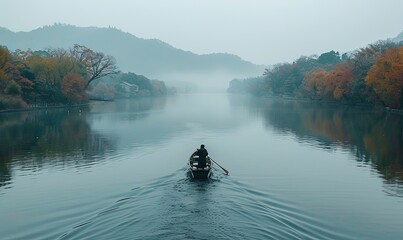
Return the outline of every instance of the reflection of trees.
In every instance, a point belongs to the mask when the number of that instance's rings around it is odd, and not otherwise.
[[[127,99],[119,99],[115,101],[111,102],[99,102],[91,105],[91,112],[95,113],[104,112],[126,112],[141,113],[145,114],[139,114],[135,116],[134,115],[131,117],[138,118],[142,118],[147,116],[150,109],[157,110],[165,109],[164,108],[166,104],[166,97],[143,97],[145,98]],[[134,120],[136,119],[131,119]]]
[[[87,116],[90,111],[90,107],[83,108],[57,109],[35,111],[19,113],[5,114],[0,114],[0,187],[9,183],[11,179],[13,168],[29,170],[33,169],[38,170],[48,166],[62,167],[81,166],[87,166],[102,161],[104,154],[108,151],[115,148],[116,142],[111,137],[98,134],[92,130]],[[141,119],[147,117],[150,109],[164,109],[166,102],[166,98],[155,98],[124,99],[114,102],[98,102],[91,105],[91,114],[94,112],[96,117],[103,117],[95,114],[100,113],[107,113],[109,112],[118,113],[122,112],[134,114],[122,114],[116,116],[133,120]]]
[[[363,137],[363,141],[365,148],[371,155],[371,161],[375,163],[377,167],[377,169],[381,171],[388,181],[397,177],[401,180],[403,180],[403,120],[402,116],[392,115],[387,115],[375,123],[370,131],[366,132]]]
[[[11,174],[6,163],[6,162],[1,159],[0,160],[0,187],[2,187],[6,185],[10,182],[11,178]]]
[[[113,148],[112,141],[96,134],[92,132],[90,126],[86,120],[86,114],[89,109],[54,109],[56,110],[6,114],[0,115],[0,184],[4,184],[10,180],[12,166],[17,166],[21,168],[39,169],[46,165],[64,166],[77,165],[77,159],[80,159],[78,165],[83,165],[98,161],[99,158],[96,157]],[[75,159],[70,156],[80,156]]]
[[[264,115],[266,126],[282,132],[293,134],[300,138],[316,140],[323,148],[328,149],[335,145],[340,146],[352,152],[356,157],[357,161],[361,161],[370,162],[375,169],[383,176],[387,183],[401,183],[403,180],[403,117],[400,115],[389,114],[379,111],[374,111],[366,109],[343,106],[331,106],[318,103],[268,99],[264,100],[255,98],[248,101],[250,111],[254,113],[260,111]]]

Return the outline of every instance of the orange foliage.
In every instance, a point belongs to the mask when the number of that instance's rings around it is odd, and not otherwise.
[[[369,86],[373,88],[385,105],[394,108],[401,108],[403,105],[403,98],[402,94],[403,88],[403,47],[398,48],[393,48],[389,49],[386,53],[378,57],[376,63],[372,66],[367,75],[365,79],[365,83]]]
[[[336,65],[329,73],[323,69],[319,69],[312,71],[305,76],[303,84],[304,84],[304,90],[313,95],[321,97],[325,97],[329,99],[341,100],[342,98],[347,96],[351,91],[350,85],[354,79],[354,75],[352,71],[352,67],[345,63],[341,63]]]
[[[307,74],[303,81],[304,89],[305,90],[311,94],[314,95],[320,96],[325,95],[326,83],[325,84],[327,77],[328,79],[328,72],[323,69],[318,69],[312,71]]]
[[[342,63],[337,65],[331,70],[328,82],[331,83],[331,91],[333,95],[334,99],[339,100],[346,96],[351,92],[351,88],[350,85],[354,79],[354,75],[352,71],[352,67],[345,63]]]
[[[73,72],[69,72],[62,80],[61,85],[62,92],[67,99],[68,99],[70,103],[81,103],[87,101],[88,99],[84,89],[85,87],[85,83],[83,78]]]
[[[3,80],[7,80],[9,79],[9,75],[8,73],[11,66],[11,55],[9,51],[7,49],[0,47],[0,81]]]

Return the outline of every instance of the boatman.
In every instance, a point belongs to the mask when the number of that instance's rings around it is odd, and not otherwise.
[[[204,145],[202,144],[200,148],[199,150],[198,148],[196,155],[198,155],[199,156],[198,161],[198,166],[199,168],[203,168],[206,167],[206,158],[208,155],[208,151],[206,150]]]

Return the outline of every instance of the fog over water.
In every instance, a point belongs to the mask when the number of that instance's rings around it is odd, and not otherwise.
[[[157,239],[318,239],[329,240],[378,239],[401,240],[403,235],[403,115],[394,110],[365,107],[361,103],[379,104],[380,96],[375,87],[358,89],[354,98],[339,99],[341,90],[319,95],[315,84],[308,90],[300,82],[318,66],[324,68],[319,82],[333,75],[329,68],[340,62],[342,54],[362,48],[374,42],[399,36],[403,39],[403,0],[343,0],[337,1],[301,0],[167,0],[88,0],[84,1],[24,0],[20,1],[2,1],[0,19],[0,46],[5,46],[0,57],[0,201],[0,239],[14,240]],[[284,84],[286,91],[278,91],[279,98],[273,98],[262,76],[266,69],[275,69],[277,63],[292,62],[302,56],[308,56],[304,71],[269,82]],[[201,144],[205,144],[211,158],[230,171],[226,176],[217,164],[213,165],[211,178],[201,181],[192,178],[187,165],[190,156]],[[89,54],[79,60],[71,56],[65,59],[65,65],[56,66],[58,56],[49,56],[43,51],[31,58],[22,51],[19,58],[12,55],[16,49],[37,51],[52,48],[69,50],[77,43],[83,45],[79,50]],[[343,85],[346,95],[350,93],[349,86],[366,87],[365,76],[381,50],[367,48],[354,80],[347,79]],[[89,78],[97,64],[87,66],[89,57],[96,55],[109,58],[115,74],[101,79]],[[306,89],[306,98],[352,101],[356,106],[291,99]],[[225,93],[234,78],[234,92],[252,92],[260,97]],[[321,53],[335,61],[316,61]],[[294,64],[284,64],[286,70],[293,73]],[[15,106],[27,106],[27,111],[15,111]],[[69,105],[86,102],[90,91],[92,99],[89,104]],[[322,89],[333,87],[329,80],[327,84]],[[86,89],[79,84],[92,84]]]
[[[219,94],[185,94],[163,98],[151,98],[93,103],[88,107],[5,114],[0,115],[0,212],[1,236],[5,239],[242,239],[399,239],[403,234],[401,226],[403,206],[402,117],[364,108],[318,105],[310,103]],[[190,178],[186,166],[187,157],[202,143],[206,144],[210,156],[231,172],[228,177],[217,167],[213,168],[213,177],[207,181],[195,181]],[[345,121],[339,122],[341,115]]]

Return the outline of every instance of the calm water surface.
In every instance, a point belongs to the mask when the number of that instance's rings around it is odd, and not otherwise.
[[[123,100],[105,103],[93,103],[89,107],[6,114],[0,114],[0,239],[231,239],[403,239],[403,116],[360,108],[330,106],[283,100],[259,99],[221,94],[195,95],[181,95],[157,99]],[[212,179],[205,181],[195,181],[189,178],[186,167],[186,159],[201,143],[205,144],[212,158],[230,171],[230,176],[225,176],[219,168],[214,169]]]

